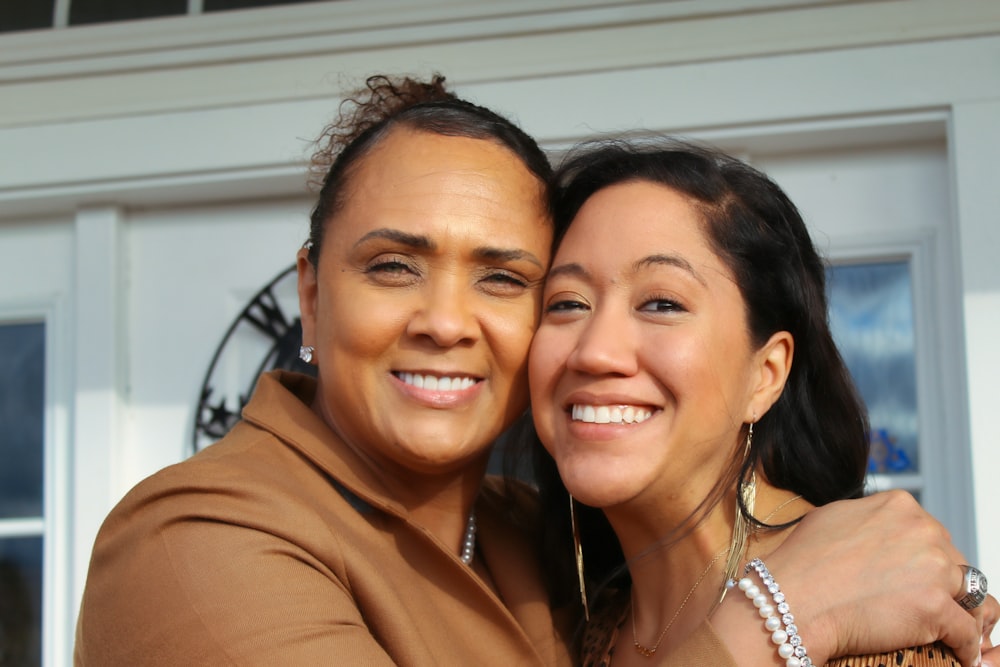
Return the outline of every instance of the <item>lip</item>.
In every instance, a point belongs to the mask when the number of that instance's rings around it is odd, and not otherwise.
[[[569,413],[574,405],[613,406],[631,406],[646,409],[654,413],[660,410],[659,406],[639,397],[616,393],[595,393],[587,391],[577,391],[568,395],[562,404],[565,412]]]
[[[404,395],[422,405],[438,409],[457,408],[473,402],[481,392],[485,381],[483,377],[470,374],[465,372],[428,370],[422,370],[391,371],[392,380]],[[436,385],[445,377],[451,385],[460,384],[457,388],[453,386],[443,390]],[[433,377],[433,383],[428,382]]]

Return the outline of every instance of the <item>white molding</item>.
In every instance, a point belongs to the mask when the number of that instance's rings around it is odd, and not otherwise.
[[[918,474],[868,474],[866,481],[866,492],[878,492],[896,489],[905,490],[914,493],[920,493],[923,491],[924,483],[923,477]]]
[[[695,135],[769,133],[768,141],[800,124],[855,124],[842,127],[849,134],[865,122],[893,131],[897,116],[914,115],[927,127],[954,103],[1000,92],[1000,71],[991,65],[1000,55],[1000,37],[951,43],[917,44],[756,60],[743,60],[582,76],[559,80],[515,80],[463,87],[461,91],[492,107],[517,110],[515,118],[544,144],[557,147],[590,134],[630,127],[643,127]],[[317,99],[181,112],[171,112],[28,127],[0,128],[0,155],[19,157],[0,161],[0,218],[30,215],[113,201],[126,205],[157,203],[157,191],[169,198],[185,187],[219,201],[250,196],[295,196],[305,194],[305,165],[310,143],[335,110],[334,100]],[[844,77],[844,71],[866,71],[863,93],[856,90],[858,82]],[[59,146],[61,152],[38,151],[37,146]],[[751,88],[743,91],[737,82],[753,80]],[[695,89],[697,95],[675,93]]]
[[[123,380],[123,359],[127,353],[121,291],[122,275],[120,248],[124,216],[122,210],[112,207],[79,210],[75,220],[76,262],[74,301],[76,313],[75,323],[74,464],[74,585],[75,601],[80,599],[92,545],[101,521],[120,496],[118,468],[121,455],[121,422],[126,389]]]
[[[0,519],[0,539],[4,538],[41,536],[45,534],[45,528],[46,522],[44,518],[14,518],[12,519]]]
[[[711,5],[698,0],[508,0],[500,4],[473,0],[341,0],[333,2],[273,6],[241,11],[229,11],[133,21],[75,26],[70,30],[8,33],[0,43],[0,80],[38,76],[68,76],[199,62],[206,65],[219,60],[287,56],[305,52],[346,50],[362,44],[369,49],[454,39],[471,40],[519,34],[574,30],[656,21],[689,21],[710,18],[844,5],[843,0],[712,0]],[[971,21],[951,15],[946,21],[945,34],[964,24],[963,35],[969,32]],[[10,66],[39,66],[34,70],[19,70]],[[57,0],[68,15],[69,1]],[[223,59],[219,47],[232,49]],[[189,10],[203,0],[189,0]],[[972,34],[981,34],[982,26],[977,26]],[[933,34],[943,34],[940,25]]]
[[[63,370],[71,366],[74,353],[71,334],[72,320],[71,308],[66,291],[60,291],[49,303],[46,316],[47,356],[46,381],[47,392],[46,431],[46,514],[47,534],[52,537],[45,545],[46,560],[43,614],[43,637],[50,638],[43,647],[43,666],[68,665],[71,660],[70,650],[75,627],[77,600],[74,594],[75,572],[74,509],[77,499],[73,472],[77,454],[72,440],[73,400],[72,375]]]
[[[997,344],[1000,339],[1000,273],[997,266],[997,252],[1000,247],[1000,225],[998,219],[1000,196],[994,165],[1000,148],[997,120],[1000,116],[1000,95],[992,99],[955,105],[948,129],[951,167],[956,245],[952,250],[961,274],[949,277],[962,285],[963,299],[952,304],[947,316],[960,335],[956,349],[963,357],[959,369],[970,394],[966,411],[960,417],[959,425],[968,430],[972,445],[971,475],[963,482],[963,491],[971,488],[976,502],[975,520],[979,538],[978,566],[985,570],[1000,571],[1000,535],[996,530],[997,485],[993,473],[1000,465],[1000,417],[997,408],[997,378],[1000,374],[1000,355]]]
[[[726,2],[711,12],[696,2],[589,2],[582,10],[567,0],[542,6],[522,0],[501,11],[492,3],[465,1],[415,4],[402,1],[366,3],[360,0],[279,8],[283,13],[259,10],[257,27],[244,26],[221,38],[210,30],[238,17],[207,15],[103,26],[88,48],[72,40],[73,47],[32,53],[32,44],[48,42],[35,33],[0,40],[0,93],[5,99],[0,125],[11,127],[53,122],[332,96],[341,89],[340,75],[356,81],[373,72],[443,70],[456,84],[482,83],[773,56],[936,41],[1000,34],[1000,4],[982,0],[965,0],[962,12],[943,0],[882,0],[878,2]],[[265,16],[274,24],[286,25],[297,16],[304,22],[286,37],[275,27],[262,28]],[[346,30],[335,20],[342,13],[364,17]]]

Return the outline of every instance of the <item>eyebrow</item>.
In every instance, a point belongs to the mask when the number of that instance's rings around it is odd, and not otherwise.
[[[692,264],[682,257],[676,255],[666,254],[650,255],[639,260],[633,265],[633,270],[637,272],[650,266],[661,265],[676,267],[690,274],[700,283],[704,286],[708,286],[706,280],[697,272]]]
[[[389,228],[379,228],[368,233],[361,237],[354,245],[355,248],[372,239],[384,239],[394,241],[418,249],[432,250],[436,249],[436,245],[428,236],[412,234]]]
[[[531,263],[543,269],[545,268],[539,259],[533,253],[518,249],[506,249],[491,247],[481,247],[474,250],[474,255],[478,258],[498,262],[507,262],[523,260]]]
[[[437,249],[437,244],[425,235],[412,234],[391,228],[379,228],[364,235],[354,244],[355,248],[373,239],[384,239],[400,243],[415,249],[432,251]],[[545,268],[541,261],[532,253],[519,249],[509,249],[487,246],[474,249],[474,257],[494,262],[527,261],[543,269]]]
[[[666,254],[656,254],[647,256],[635,262],[632,268],[634,274],[650,266],[664,265],[678,268],[690,274],[700,283],[707,286],[705,279],[701,276],[687,260],[679,256]],[[569,263],[553,267],[548,274],[549,279],[556,277],[568,276],[586,280],[592,275],[580,263]]]
[[[549,272],[547,278],[550,280],[556,277],[567,276],[585,280],[590,277],[590,273],[579,263],[569,263],[552,267]]]

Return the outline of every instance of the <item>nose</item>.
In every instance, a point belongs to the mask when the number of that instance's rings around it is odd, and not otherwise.
[[[476,341],[480,332],[479,323],[475,310],[475,295],[471,287],[464,286],[459,279],[450,277],[430,282],[424,286],[419,297],[420,303],[413,313],[407,325],[407,332],[411,337],[430,339],[437,347],[451,347]]]
[[[633,323],[627,316],[621,313],[595,307],[588,318],[582,324],[577,340],[567,359],[567,365],[569,369],[592,375],[614,375],[629,376],[638,372],[638,357],[634,338]]]

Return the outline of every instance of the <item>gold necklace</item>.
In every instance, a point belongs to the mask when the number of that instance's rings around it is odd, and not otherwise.
[[[768,520],[769,520],[779,511],[791,503],[803,497],[800,495],[796,495],[786,500],[773,509],[769,514],[759,521],[763,524],[766,524]]]
[[[666,634],[699,586],[717,561],[730,550],[728,546],[714,556],[692,586],[678,608],[659,635],[654,645],[650,648],[643,646],[637,639],[634,600],[632,606],[632,624],[633,644],[636,651],[641,655],[648,658],[655,654]],[[762,519],[760,523],[765,523],[786,506],[801,498],[800,494],[787,499],[774,508],[769,514]]]
[[[649,649],[638,642],[636,635],[636,626],[635,622],[636,610],[633,600],[632,607],[632,624],[633,644],[637,652],[641,655],[647,658],[651,657],[655,654],[667,632],[675,621],[698,587],[718,560],[730,550],[727,547],[715,555],[697,579],[686,595],[678,608],[659,635],[654,645]]]

